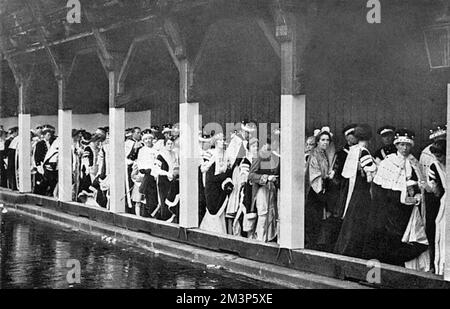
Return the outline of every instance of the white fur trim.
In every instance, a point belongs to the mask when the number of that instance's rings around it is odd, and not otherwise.
[[[227,178],[222,184],[221,186],[222,190],[225,190],[225,186],[227,183],[231,183],[232,184],[233,182],[231,178]]]
[[[403,136],[400,136],[396,138],[394,142],[395,145],[399,143],[408,143],[412,145],[414,145],[414,141],[411,138]]]
[[[349,130],[345,131],[344,135],[346,136],[355,132],[355,128],[350,128],[352,129],[347,129]]]
[[[383,135],[387,133],[394,133],[394,130],[390,129],[385,129],[381,131],[380,134],[381,135]]]
[[[166,198],[165,203],[169,208],[174,207],[178,204],[179,204],[180,198],[179,194],[177,194],[174,201],[172,202],[167,199]]]

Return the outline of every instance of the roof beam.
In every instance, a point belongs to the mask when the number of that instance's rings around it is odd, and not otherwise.
[[[125,90],[124,89],[124,83],[128,74],[130,68],[138,47],[142,42],[152,39],[155,36],[151,34],[150,35],[146,35],[135,38],[131,44],[128,51],[121,68],[119,73],[118,80],[118,94],[123,94]]]
[[[255,21],[263,32],[269,43],[272,47],[276,55],[280,58],[281,58],[281,47],[275,36],[275,33],[271,29],[265,20],[261,18],[256,18]]]
[[[104,33],[113,30],[128,26],[136,23],[143,22],[156,18],[156,15],[153,13],[147,15],[144,17],[137,19],[130,20],[118,22],[106,27],[98,28],[99,33]],[[59,45],[76,40],[92,36],[94,34],[92,30],[84,32],[62,39],[55,40],[47,43],[51,47]],[[7,54],[14,57],[23,54],[31,53],[46,48],[42,44],[38,46],[30,46],[25,49],[20,51],[12,50],[5,50],[5,55]]]
[[[37,28],[40,42],[43,46],[48,57],[51,65],[53,69],[55,76],[60,76],[62,73],[61,68],[59,64],[59,60],[57,58],[55,54],[51,49],[45,35],[45,29],[43,21],[43,16],[40,10],[36,1],[31,2],[30,0],[23,0],[26,6],[31,14],[33,21],[37,24]]]

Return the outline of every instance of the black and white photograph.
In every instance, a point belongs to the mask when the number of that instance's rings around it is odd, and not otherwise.
[[[192,304],[202,307],[226,304],[281,305],[281,291],[344,289],[360,290],[391,289],[450,289],[450,200],[445,197],[450,185],[450,154],[447,131],[450,120],[450,0],[0,0],[0,290],[50,289],[67,290],[154,290],[146,295],[174,306]]]

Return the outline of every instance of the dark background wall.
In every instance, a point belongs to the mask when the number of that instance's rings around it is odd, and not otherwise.
[[[446,91],[450,76],[450,69],[430,70],[427,59],[422,28],[429,23],[428,16],[431,1],[382,1],[382,23],[377,25],[368,24],[366,20],[366,0],[345,0],[341,1],[330,1],[320,10],[312,34],[312,39],[301,62],[304,67],[307,102],[307,133],[311,134],[314,129],[328,124],[337,135],[337,145],[343,145],[341,129],[351,122],[370,124],[374,131],[385,124],[412,128],[417,134],[418,148],[427,145],[428,130],[436,124],[446,122]],[[211,33],[195,75],[196,90],[199,95],[200,111],[204,122],[217,122],[223,125],[228,122],[239,122],[244,117],[267,123],[280,121],[280,61],[255,22],[248,19],[219,19],[210,29]],[[152,123],[178,122],[178,76],[164,45],[157,41],[150,41],[139,48],[126,83],[127,91],[134,91],[135,97],[127,106],[127,110],[142,110],[152,108]],[[108,84],[102,68],[95,55],[81,57],[70,83],[70,93],[77,113],[107,112]],[[2,117],[11,115],[15,110],[17,93],[9,69],[3,69],[4,75]],[[39,108],[33,109],[36,113],[55,113],[56,103],[54,84],[40,80],[39,84],[49,92],[35,100]],[[48,79],[49,74],[42,70],[42,79]],[[379,137],[373,143],[374,148],[379,142]]]
[[[427,59],[423,33],[423,26],[427,24],[427,17],[430,1],[382,1],[382,17],[381,24],[373,25],[366,22],[366,15],[365,1],[342,1],[322,13],[305,60],[307,75],[307,127],[309,131],[328,123],[334,131],[341,131],[342,127],[351,122],[362,122],[370,124],[374,130],[380,126],[390,124],[400,127],[408,127],[416,131],[419,147],[427,145],[428,131],[437,123],[446,123],[446,100],[447,84],[450,80],[450,69],[431,71]]]

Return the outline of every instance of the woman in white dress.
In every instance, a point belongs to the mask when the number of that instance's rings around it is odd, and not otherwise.
[[[153,147],[153,142],[154,136],[148,131],[144,131],[143,134],[142,139],[144,147],[140,148],[137,156],[137,160],[134,162],[131,177],[134,183],[134,186],[132,190],[131,197],[132,201],[135,202],[136,212],[137,216],[149,217],[150,213],[146,202],[144,194],[142,193],[141,186],[145,177],[145,171],[150,172],[154,164],[155,159],[157,155],[157,151]]]

